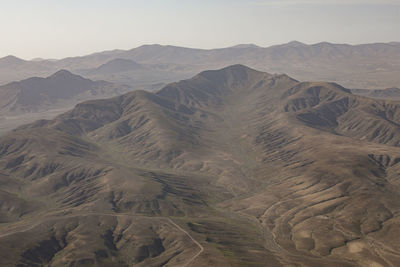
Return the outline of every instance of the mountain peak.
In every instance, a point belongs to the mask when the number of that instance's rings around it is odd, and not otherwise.
[[[292,41],[286,44],[287,46],[296,47],[300,47],[305,46],[307,45],[303,43],[295,40],[293,41]]]
[[[256,70],[251,68],[245,65],[241,64],[233,64],[235,65],[231,65],[226,67],[220,70],[222,71],[226,70],[235,71],[258,71]]]
[[[2,58],[0,58],[2,60],[23,60],[17,57],[12,55],[7,55],[9,56],[6,56]]]
[[[24,60],[19,58],[12,55],[8,55],[8,56],[1,58],[0,57],[0,62],[5,64],[9,64],[22,63],[26,61]]]
[[[62,78],[77,77],[81,77],[78,75],[76,75],[67,70],[64,69],[60,70],[56,72],[47,78]]]
[[[99,68],[103,68],[107,66],[110,67],[118,67],[133,68],[137,68],[141,67],[141,65],[133,60],[121,58],[115,58],[100,66]]]
[[[241,64],[234,64],[236,65],[231,65],[221,69],[217,70],[210,70],[201,72],[199,75],[208,79],[213,79],[213,77],[221,77],[221,74],[227,74],[229,73],[233,75],[231,76],[237,77],[235,76],[243,78],[243,75],[247,75],[249,73],[261,73],[261,72]]]
[[[221,69],[215,70],[210,70],[204,71],[201,73],[214,72],[218,72],[235,71],[258,71],[256,70],[251,68],[245,65],[241,64],[233,64],[235,65],[230,65]]]
[[[324,41],[325,42],[320,42],[313,45],[314,46],[318,46],[316,47],[321,46],[330,46],[335,44],[331,43]]]
[[[183,104],[191,106],[219,106],[224,100],[226,96],[234,93],[247,92],[257,84],[262,84],[264,80],[273,76],[267,73],[258,71],[241,64],[236,64],[217,70],[213,70],[203,71],[191,79],[181,81],[177,83],[173,83],[166,86],[156,93],[157,95],[165,97],[175,101],[181,101]]]
[[[139,46],[130,50],[127,51],[130,51],[141,50],[158,49],[162,48],[165,46],[158,44],[146,44]]]
[[[236,48],[240,49],[249,48],[260,48],[260,47],[254,44],[239,44],[231,47],[232,48]]]

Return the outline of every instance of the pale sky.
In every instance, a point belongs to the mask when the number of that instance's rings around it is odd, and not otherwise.
[[[400,41],[400,0],[0,0],[0,57],[12,55],[26,59],[40,58],[59,58],[89,54],[105,50],[120,49],[129,49],[145,44],[165,44],[197,48],[217,48],[246,43],[252,43],[262,46],[267,46],[284,43],[295,40],[311,44],[323,41],[356,44],[363,43]]]

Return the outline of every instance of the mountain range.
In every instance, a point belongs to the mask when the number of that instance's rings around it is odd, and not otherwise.
[[[261,72],[242,65],[234,65],[221,69],[202,72],[190,79],[168,84],[156,92],[138,90],[108,99],[86,101],[51,120],[41,120],[18,128],[0,138],[0,220],[0,264],[24,266],[83,266],[87,265],[110,266],[396,266],[400,264],[400,245],[397,239],[400,232],[400,156],[400,102],[359,96],[337,83],[319,82],[300,82],[287,75]],[[170,49],[171,57],[191,58],[187,51]],[[162,61],[150,47],[153,61]],[[230,49],[260,49],[253,45]],[[293,42],[290,47],[304,46]],[[142,64],[151,64],[143,60],[136,60]]]
[[[400,70],[400,44],[394,42],[356,45],[340,44],[334,44],[325,42],[309,45],[294,41],[289,43],[265,48],[250,44],[209,50],[157,45],[145,45],[129,50],[116,50],[102,52],[80,57],[72,57],[59,60],[37,60],[27,61],[11,56],[0,59],[0,85],[34,76],[47,76],[61,69],[65,69],[92,79],[97,79],[134,86],[139,86],[143,89],[153,89],[155,84],[166,83],[190,77],[203,69],[216,69],[232,64],[242,63],[255,68],[273,73],[286,73],[300,80],[320,80],[338,82],[349,88],[373,89],[399,87],[400,83],[398,74]],[[139,65],[147,65],[145,72]],[[129,61],[137,62],[138,66]]]

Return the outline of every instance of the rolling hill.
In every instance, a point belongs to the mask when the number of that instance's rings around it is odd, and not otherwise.
[[[395,266],[400,264],[400,248],[398,243],[400,202],[399,153],[400,102],[375,99],[354,95],[347,89],[335,83],[317,82],[300,82],[288,76],[260,72],[242,65],[234,65],[223,69],[202,72],[190,79],[170,84],[154,93],[139,90],[109,99],[88,101],[79,104],[73,109],[51,120],[42,120],[21,127],[0,138],[1,223],[0,228],[0,265],[41,266],[89,265],[108,266],[340,266]]]

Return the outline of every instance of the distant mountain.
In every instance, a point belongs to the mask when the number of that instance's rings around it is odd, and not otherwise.
[[[247,48],[260,48],[260,47],[254,44],[238,44],[240,45],[236,45],[231,48],[240,48],[238,49]]]
[[[352,93],[359,95],[365,96],[373,98],[378,98],[392,100],[400,100],[400,88],[386,88],[388,89],[377,90],[357,89],[351,89]]]
[[[5,56],[7,57],[0,58],[0,70],[4,71],[5,72],[15,70],[13,71],[18,70],[22,68],[26,68],[26,71],[33,70],[37,69],[35,70],[39,71],[43,68],[46,68],[38,62],[34,61],[28,61],[18,58],[14,56]]]
[[[321,80],[337,82],[342,84],[349,88],[361,88],[372,89],[396,87],[400,87],[400,79],[397,74],[400,70],[400,43],[382,43],[355,45],[341,44],[334,44],[325,42],[309,45],[295,41],[289,43],[264,48],[251,44],[247,44],[219,49],[196,49],[173,46],[151,45],[144,45],[127,51],[119,50],[101,52],[81,57],[74,57],[53,61],[24,61],[20,69],[6,68],[0,72],[0,84],[34,76],[49,75],[59,69],[66,69],[77,73],[84,74],[81,70],[95,69],[116,59],[131,60],[142,65],[151,65],[159,70],[160,66],[164,66],[163,73],[155,76],[154,80],[145,79],[141,81],[137,68],[127,71],[123,67],[120,72],[136,78],[127,80],[130,85],[139,85],[174,81],[172,80],[188,78],[204,69],[214,69],[233,64],[245,64],[255,68],[273,73],[286,73],[301,80]],[[112,82],[127,83],[126,75],[117,75]],[[154,69],[149,67],[147,74],[151,74]],[[97,75],[89,78],[104,79]],[[112,64],[123,64],[118,61]],[[105,71],[105,78],[109,73]],[[119,70],[114,66],[115,70]]]
[[[0,59],[0,69],[6,68],[13,67],[20,65],[21,65],[27,62],[27,61],[20,59],[14,56],[10,56],[12,55],[8,56],[5,57],[1,58]]]
[[[39,76],[43,74],[51,74],[52,67],[45,62],[29,61],[23,60],[13,56],[8,56],[0,59],[0,85],[27,78],[35,76]]]
[[[202,72],[190,79],[170,84],[155,93],[136,91],[108,99],[87,101],[79,104],[73,109],[51,120],[42,120],[23,126],[0,138],[1,221],[6,223],[0,229],[0,265],[41,265],[158,266],[167,264],[173,266],[298,266],[396,266],[400,264],[398,236],[400,229],[400,102],[373,99],[355,95],[339,84],[323,82],[300,82],[286,75],[276,75],[258,71],[242,65],[234,65],[222,69]]]
[[[132,60],[118,58],[110,61],[102,65],[97,68],[90,71],[91,74],[110,74],[122,72],[132,71],[146,68],[142,65],[137,63]]]
[[[19,82],[14,82],[0,87],[0,110],[2,114],[13,114],[29,112],[35,112],[42,111],[54,108],[59,108],[62,106],[74,104],[78,101],[95,98],[108,97],[120,94],[129,91],[129,87],[119,86],[103,81],[93,81],[89,80],[65,70],[61,70],[46,78],[33,77]]]

